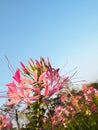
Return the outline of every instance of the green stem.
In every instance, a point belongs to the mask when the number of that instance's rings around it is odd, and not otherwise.
[[[38,106],[36,116],[36,130],[39,130],[40,126],[40,102],[38,100]]]

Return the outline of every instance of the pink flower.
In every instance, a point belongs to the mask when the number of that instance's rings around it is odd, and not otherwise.
[[[55,115],[51,117],[53,127],[54,126],[55,126],[59,123],[56,116]]]
[[[17,104],[21,102],[26,103],[32,101],[38,100],[40,98],[38,96],[34,96],[32,95],[32,91],[33,89],[28,86],[25,85],[24,80],[25,79],[21,79],[20,74],[20,72],[17,68],[15,75],[12,77],[14,78],[16,82],[13,81],[13,82],[5,85],[8,87],[8,97],[10,98],[10,102],[7,103],[7,105]],[[29,83],[34,83],[30,81],[32,80],[30,80],[26,79],[27,82],[26,82],[29,86]],[[38,89],[34,89],[34,92],[35,90],[38,94]]]
[[[90,87],[89,90],[90,90],[92,94],[98,95],[98,90],[93,87]]]
[[[62,95],[61,98],[61,102],[68,101],[68,97],[64,95]]]
[[[45,97],[50,97],[56,93],[64,87],[68,80],[68,77],[62,78],[61,77],[59,74],[59,69],[56,69],[52,68],[51,63],[50,65],[49,59],[45,61],[42,57],[40,60],[40,62],[36,60],[35,61],[35,65],[34,63],[32,59],[31,59],[29,64],[31,68],[31,70],[29,70],[21,61],[20,63],[22,67],[24,73],[25,74],[21,76],[20,70],[18,68],[16,71],[15,75],[13,77],[14,81],[13,82],[6,85],[8,88],[8,95],[11,100],[9,104],[16,104],[22,102],[30,102],[39,100],[40,96]]]
[[[11,129],[12,125],[12,124],[9,118],[8,118],[4,115],[0,115],[0,130],[5,129],[3,130],[7,130]]]
[[[88,88],[87,85],[83,85],[82,87],[82,91],[85,92],[89,89]]]
[[[11,100],[11,101],[7,103],[7,105],[16,104],[20,102],[25,102],[26,103],[32,101],[34,101],[40,99],[36,96],[32,96],[32,89],[22,84],[18,84],[17,86],[14,82],[6,85],[8,88],[8,95]],[[39,90],[34,90],[37,91]]]
[[[97,108],[95,104],[92,104],[91,109],[93,112],[97,112]]]
[[[65,78],[66,79],[61,79],[61,78],[58,72],[58,69],[56,69],[56,70],[49,67],[49,69],[47,66],[47,71],[45,77],[44,75],[43,85],[45,88],[45,92],[46,94],[45,95],[50,97],[51,96],[63,88],[65,83],[69,80]]]

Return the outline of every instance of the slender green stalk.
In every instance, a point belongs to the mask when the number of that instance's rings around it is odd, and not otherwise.
[[[37,111],[36,116],[36,130],[39,130],[40,126],[40,101],[38,101],[38,107],[36,113]]]

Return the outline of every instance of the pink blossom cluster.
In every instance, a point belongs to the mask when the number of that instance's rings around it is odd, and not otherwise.
[[[95,101],[97,100],[98,101],[98,90],[91,86],[89,87],[85,85],[83,86],[82,86],[82,91],[85,99],[85,104],[88,105],[89,108],[90,108],[91,111],[93,112],[98,112],[98,110],[97,110],[96,102]],[[95,101],[94,101],[95,100]],[[95,102],[95,103],[94,102]]]
[[[68,77],[66,77],[63,79],[61,79],[61,76],[59,74],[59,69],[56,69],[52,68],[50,63],[48,59],[46,61],[42,58],[41,57],[40,62],[36,60],[35,62],[35,64],[31,58],[29,62],[29,67],[26,67],[21,61],[20,63],[22,67],[23,72],[21,73],[20,69],[17,69],[14,76],[13,77],[13,81],[10,83],[5,85],[8,87],[8,97],[10,98],[10,102],[7,103],[7,105],[22,103],[29,103],[33,101],[37,101],[39,100],[41,96],[46,97],[50,97],[64,87],[64,84],[68,81]]]
[[[54,115],[52,117],[52,122],[53,126],[57,126],[59,123],[64,124],[62,125],[66,128],[69,123],[73,120],[75,120],[75,118],[78,113],[82,113],[82,112],[86,115],[90,115],[93,113],[91,112],[98,113],[98,105],[97,107],[98,99],[98,90],[93,87],[88,87],[87,85],[83,85],[82,88],[83,89],[75,94],[71,93],[69,97],[68,97],[65,92],[65,96],[63,91],[63,95],[61,97],[61,102],[63,103],[62,107],[60,104],[60,106],[56,106],[54,110]]]
[[[70,116],[69,115],[69,111],[63,106],[57,106],[54,111],[55,111],[55,112],[52,118],[52,124],[53,126],[58,125],[61,121],[63,124],[65,128],[66,126],[66,117]]]

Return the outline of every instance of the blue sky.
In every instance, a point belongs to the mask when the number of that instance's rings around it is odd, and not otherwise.
[[[77,66],[78,75],[80,78],[91,82],[98,80],[98,23],[98,0],[1,0],[0,3],[0,75],[1,73],[0,79],[0,83],[4,84],[11,81],[12,74],[8,68],[6,60],[4,55],[7,55],[14,69],[19,68],[19,62],[22,61],[26,64],[30,57],[34,59],[39,59],[40,56],[45,57],[43,58],[49,57],[52,64],[56,68],[60,67],[61,68],[66,64],[63,74],[71,70]],[[3,85],[0,85],[1,86],[0,91],[5,89]]]

